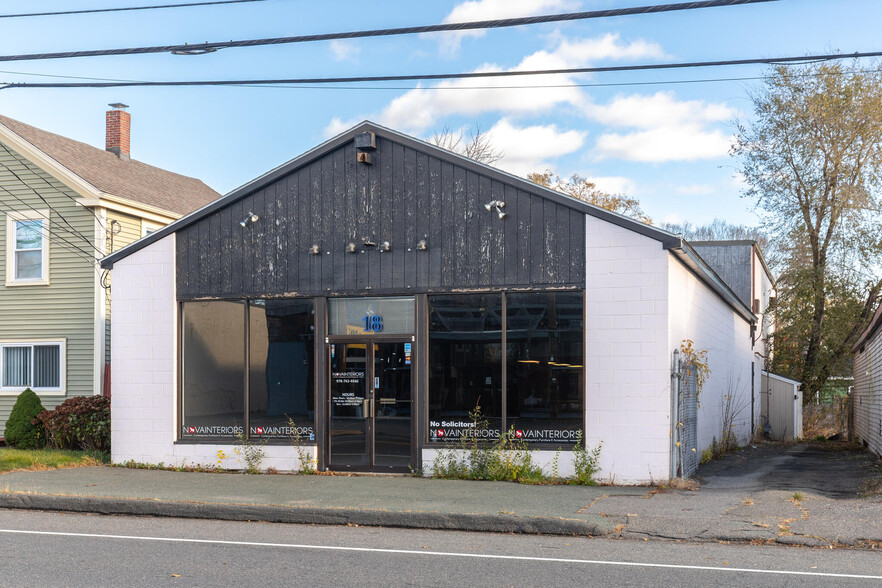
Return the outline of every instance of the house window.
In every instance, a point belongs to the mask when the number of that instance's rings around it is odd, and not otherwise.
[[[48,268],[49,230],[49,216],[48,211],[27,211],[23,212],[10,212],[7,216],[7,246],[6,285],[41,285],[49,283]]]
[[[62,341],[28,343],[18,342],[0,343],[0,387],[5,390],[20,391],[26,388],[31,388],[35,391],[61,391],[63,381],[63,367],[64,345]]]
[[[163,225],[145,220],[142,220],[142,237],[145,237],[161,229]]]

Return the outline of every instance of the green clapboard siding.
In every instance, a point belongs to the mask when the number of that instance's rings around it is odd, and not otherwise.
[[[75,193],[0,142],[0,266],[0,340],[66,339],[66,396],[93,394],[94,338],[94,291],[97,272],[93,245],[95,237],[95,217],[91,211],[75,203]],[[50,285],[6,287],[6,213],[12,210],[38,210],[49,209]],[[3,428],[16,397],[0,395],[0,424]],[[48,409],[65,398],[57,396],[45,396],[42,401]]]
[[[142,234],[142,220],[138,217],[108,210],[106,216],[107,238],[106,242],[108,255],[122,248],[140,238]],[[109,363],[111,355],[111,289],[106,289],[105,294],[106,320],[105,327],[105,362]],[[111,274],[104,279],[107,285],[111,285]],[[111,236],[111,226],[114,233]]]

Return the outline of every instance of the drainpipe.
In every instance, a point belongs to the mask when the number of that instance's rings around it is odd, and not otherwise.
[[[670,479],[677,477],[679,452],[676,443],[679,436],[678,422],[679,424],[679,412],[680,372],[679,368],[680,360],[680,351],[675,349],[672,356],[671,377],[671,405],[670,409],[671,421],[670,464]]]

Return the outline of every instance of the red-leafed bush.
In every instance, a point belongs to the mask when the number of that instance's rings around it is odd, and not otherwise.
[[[102,396],[70,397],[54,410],[40,412],[33,421],[42,423],[46,433],[48,446],[63,449],[109,451],[110,447],[110,399]]]

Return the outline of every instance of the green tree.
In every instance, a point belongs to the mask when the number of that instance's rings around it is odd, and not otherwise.
[[[880,219],[878,191],[882,166],[882,73],[848,68],[836,63],[818,63],[801,66],[777,66],[767,78],[764,87],[753,95],[754,121],[740,126],[733,152],[740,160],[748,197],[753,198],[763,218],[763,228],[774,237],[782,256],[782,270],[779,280],[778,330],[773,343],[775,358],[773,366],[802,381],[804,391],[819,391],[828,377],[842,369],[852,344],[871,318],[880,289],[878,256],[882,248],[878,228]]]
[[[527,175],[527,179],[535,183],[571,196],[607,210],[628,216],[647,224],[652,224],[652,220],[641,208],[638,200],[622,194],[609,194],[598,189],[595,184],[587,179],[575,174],[568,178],[563,179],[555,175],[550,169],[543,172],[532,172]]]

